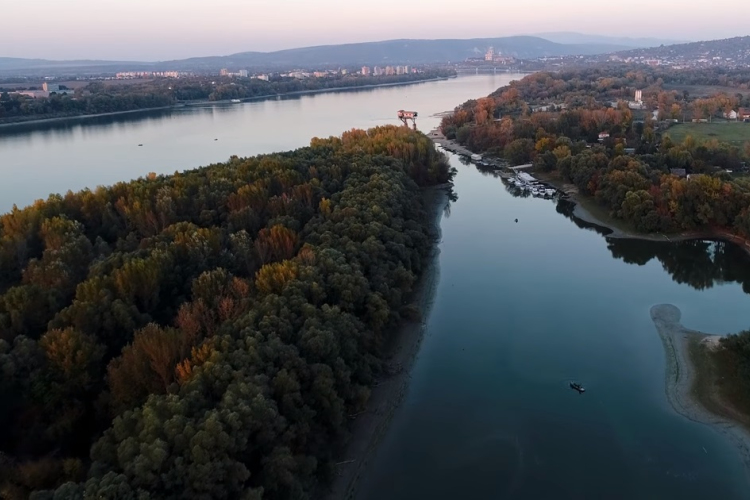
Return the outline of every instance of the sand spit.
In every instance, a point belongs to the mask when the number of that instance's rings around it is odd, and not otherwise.
[[[714,414],[697,401],[693,394],[693,388],[697,374],[695,367],[690,355],[690,344],[694,339],[708,344],[708,348],[716,348],[719,336],[707,334],[685,328],[680,322],[682,312],[675,306],[670,304],[652,306],[650,313],[665,349],[667,364],[665,387],[667,399],[676,412],[689,419],[710,426],[730,440],[738,449],[750,478],[750,433],[738,423],[725,417]]]

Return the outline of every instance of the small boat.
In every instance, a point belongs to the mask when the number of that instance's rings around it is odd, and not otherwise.
[[[144,145],[142,144],[138,144],[139,147],[142,147]]]
[[[575,382],[570,382],[570,387],[575,390],[579,392],[579,394],[583,393],[585,392],[585,388],[580,384]]]
[[[241,103],[241,100],[239,99],[231,99],[231,103]]]

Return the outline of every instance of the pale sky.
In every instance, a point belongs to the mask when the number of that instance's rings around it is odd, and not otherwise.
[[[542,32],[563,31],[635,37],[653,37],[684,40],[705,40],[750,34],[748,19],[750,7],[746,0],[723,0],[719,3],[690,0],[629,0],[614,3],[598,0],[370,0],[1,0],[0,56],[57,59],[164,60],[252,51],[266,51],[304,46],[408,38],[458,38],[495,37]]]

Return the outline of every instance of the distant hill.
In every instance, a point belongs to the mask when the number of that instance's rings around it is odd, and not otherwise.
[[[0,70],[34,69],[39,68],[69,68],[92,67],[101,67],[134,64],[142,65],[147,63],[136,63],[117,61],[89,60],[78,60],[60,61],[40,59],[30,59],[18,58],[0,57]]]
[[[314,67],[338,65],[379,64],[418,64],[459,62],[471,57],[481,57],[491,45],[496,52],[522,59],[530,59],[547,56],[588,55],[607,53],[630,48],[623,45],[598,43],[572,44],[560,44],[539,37],[525,36],[511,36],[497,38],[418,40],[408,39],[308,47],[269,52],[246,52],[225,56],[202,57],[153,63],[102,61],[57,61],[5,58],[0,58],[0,72],[47,69],[52,70],[83,68],[102,71],[106,68],[113,71],[149,68],[168,70],[214,71],[223,68],[269,68]]]
[[[624,51],[618,52],[616,56],[626,60],[636,58],[660,60],[664,64],[716,65],[731,66],[745,66],[750,65],[750,36],[745,36],[719,40],[705,41]]]
[[[549,56],[600,54],[624,49],[627,46],[607,44],[559,44],[538,37],[524,36],[499,38],[455,39],[421,40],[408,39],[336,45],[315,46],[264,53],[260,52],[252,52],[240,53],[222,57],[204,57],[162,63],[179,69],[193,67],[209,68],[224,67],[340,65],[357,64],[419,64],[453,62],[459,62],[471,57],[481,57],[491,45],[496,52],[522,59],[528,59]]]
[[[573,32],[553,32],[549,33],[540,33],[534,35],[559,44],[595,44],[599,45],[604,44],[617,45],[626,47],[637,48],[657,47],[661,45],[670,45],[684,43],[688,42],[684,40],[674,40],[655,38],[641,38],[617,37],[585,34]]]

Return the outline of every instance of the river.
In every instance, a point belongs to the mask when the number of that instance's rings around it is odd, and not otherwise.
[[[656,303],[673,303],[681,309],[686,327],[720,334],[750,327],[750,310],[744,288],[750,292],[750,258],[733,246],[700,241],[675,244],[606,239],[601,233],[571,218],[565,206],[549,200],[517,196],[498,179],[450,156],[458,171],[454,189],[458,197],[443,217],[439,259],[440,278],[421,349],[413,369],[409,389],[359,486],[360,499],[546,498],[565,499],[747,498],[748,482],[738,453],[718,432],[675,414],[664,395],[665,355],[648,311]],[[417,109],[419,129],[427,131],[439,122],[435,114],[492,91],[519,75],[476,75],[410,86],[308,96],[235,105],[176,109],[152,113],[0,129],[0,212],[55,192],[131,179],[152,172],[167,173],[227,159],[231,155],[251,155],[305,146],[311,137],[338,134],[347,129],[394,123],[397,109]],[[588,391],[580,396],[566,385],[573,379],[581,381]]]

